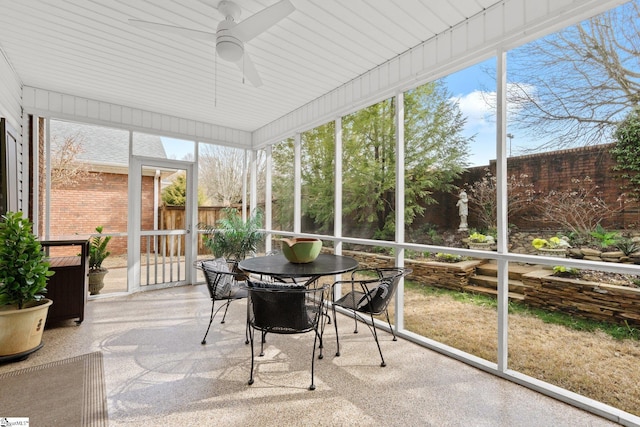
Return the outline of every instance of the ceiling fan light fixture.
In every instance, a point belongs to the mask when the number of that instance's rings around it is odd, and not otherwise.
[[[244,53],[244,48],[242,42],[232,37],[227,36],[218,37],[216,44],[216,50],[218,54],[222,59],[233,62],[236,62],[241,59]]]

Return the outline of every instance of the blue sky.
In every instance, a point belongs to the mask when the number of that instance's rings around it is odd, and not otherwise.
[[[495,112],[494,108],[488,104],[487,100],[495,100],[496,94],[495,71],[496,59],[492,58],[484,62],[465,69],[443,78],[453,98],[458,104],[461,111],[467,120],[463,133],[465,137],[475,137],[474,141],[470,144],[469,161],[470,166],[488,165],[490,160],[496,159],[496,133]],[[507,121],[507,134],[512,134],[513,138],[507,140],[507,155],[517,155],[523,147],[532,146],[531,142],[512,124],[513,120]],[[509,116],[512,120],[517,111],[509,111]]]
[[[182,140],[173,138],[161,137],[161,140],[165,149],[166,155],[167,153],[167,158],[172,159],[183,160],[187,154],[195,155],[195,147],[193,141]]]

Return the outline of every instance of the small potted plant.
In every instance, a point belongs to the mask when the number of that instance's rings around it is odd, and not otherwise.
[[[98,295],[104,286],[104,277],[109,272],[107,268],[102,267],[102,262],[111,254],[107,250],[107,246],[112,236],[102,236],[103,226],[99,226],[94,230],[99,234],[92,237],[89,249],[89,291],[91,295]]]
[[[485,250],[492,250],[492,248],[495,243],[494,237],[490,235],[486,235],[476,232],[474,232],[469,235],[469,240],[468,244],[470,249]]]
[[[42,346],[42,336],[51,300],[45,298],[47,279],[55,273],[48,269],[50,265],[40,243],[32,232],[32,225],[28,219],[22,217],[22,212],[8,212],[0,222],[0,332],[0,360],[23,359]]]
[[[565,236],[559,237],[555,236],[548,239],[537,238],[532,241],[532,245],[540,255],[558,257],[566,257],[567,248],[571,247],[568,242],[568,238],[564,237]]]

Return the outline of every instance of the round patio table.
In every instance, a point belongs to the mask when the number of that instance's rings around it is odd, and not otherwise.
[[[343,273],[355,270],[358,266],[358,262],[354,258],[329,254],[320,254],[313,262],[300,264],[290,262],[282,255],[277,255],[248,258],[240,262],[238,266],[241,270],[251,273],[270,276],[281,279],[294,279],[305,278],[305,286],[313,283],[322,276],[326,276]]]

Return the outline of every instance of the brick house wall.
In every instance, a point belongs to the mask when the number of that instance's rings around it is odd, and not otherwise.
[[[96,226],[104,226],[103,233],[123,233],[127,231],[128,213],[128,178],[126,174],[90,172],[86,178],[80,183],[52,188],[51,195],[51,208],[50,235],[55,236],[75,234],[88,234],[95,233]],[[154,176],[142,176],[142,228],[148,230],[153,229],[154,219],[153,201],[154,181]],[[113,237],[108,248],[113,255],[127,254],[127,237],[122,237]]]

